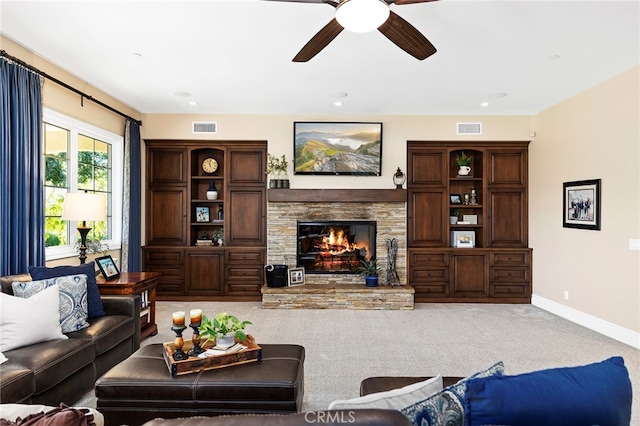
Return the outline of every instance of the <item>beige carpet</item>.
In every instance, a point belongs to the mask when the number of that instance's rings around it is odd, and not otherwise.
[[[326,409],[332,400],[356,397],[359,393],[359,384],[364,378],[381,375],[442,375],[465,376],[500,361],[504,362],[507,375],[547,368],[581,365],[602,360],[615,355],[622,356],[629,371],[634,390],[632,425],[640,426],[640,351],[530,305],[458,304],[417,304],[414,311],[294,310],[280,310],[262,309],[260,302],[157,302],[158,335],[145,339],[143,344],[173,341],[174,336],[170,329],[172,311],[201,308],[208,317],[224,310],[254,323],[246,329],[260,343],[295,343],[306,347],[304,409],[309,410]],[[85,406],[96,406],[91,396],[87,395]]]

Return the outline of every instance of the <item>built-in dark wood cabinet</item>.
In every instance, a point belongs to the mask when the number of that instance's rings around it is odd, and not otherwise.
[[[528,142],[455,142],[409,141],[407,145],[408,195],[407,235],[409,284],[414,285],[416,302],[472,302],[529,303],[531,299],[531,268],[532,252],[528,245]],[[470,174],[459,175],[455,159],[463,154],[472,157]],[[456,246],[458,231],[473,235],[474,244],[472,248]],[[454,212],[459,222],[451,223],[450,217]],[[462,203],[453,202],[458,196]]]
[[[143,248],[143,270],[162,272],[158,282],[157,299],[203,299],[259,300],[264,277],[263,267],[266,254],[266,141],[217,141],[147,140],[146,244]],[[215,160],[215,170],[204,171],[201,164],[207,159]],[[217,199],[210,199],[206,193],[214,186],[218,193]],[[224,233],[223,244],[209,243],[220,233]]]

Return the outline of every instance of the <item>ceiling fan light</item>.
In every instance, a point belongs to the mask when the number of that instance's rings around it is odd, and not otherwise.
[[[382,0],[344,0],[337,7],[335,17],[339,24],[346,29],[353,32],[362,33],[372,31],[378,28],[388,19],[390,12],[388,5]]]

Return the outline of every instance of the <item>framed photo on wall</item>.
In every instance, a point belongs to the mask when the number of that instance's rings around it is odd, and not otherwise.
[[[298,267],[296,268],[292,268],[288,269],[288,286],[297,286],[305,284],[305,271],[304,267]]]
[[[98,266],[100,271],[106,280],[108,280],[119,277],[120,273],[115,263],[110,255],[105,256],[96,258],[95,260]]]
[[[601,187],[601,179],[590,180],[563,182],[563,227],[593,230],[600,230],[601,226],[601,220],[600,216],[601,208],[601,201],[600,197]]]

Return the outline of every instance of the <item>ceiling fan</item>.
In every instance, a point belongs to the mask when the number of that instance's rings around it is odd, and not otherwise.
[[[324,3],[336,8],[336,16],[315,35],[298,53],[293,59],[293,62],[307,62],[320,52],[345,28],[355,32],[364,32],[371,31],[377,28],[383,35],[403,50],[417,59],[422,60],[436,53],[436,48],[411,24],[389,9],[390,3],[399,5],[430,2],[438,0],[265,0],[272,1],[307,3]],[[370,26],[361,27],[362,20],[364,16],[371,17]],[[350,27],[353,20],[355,27]]]

